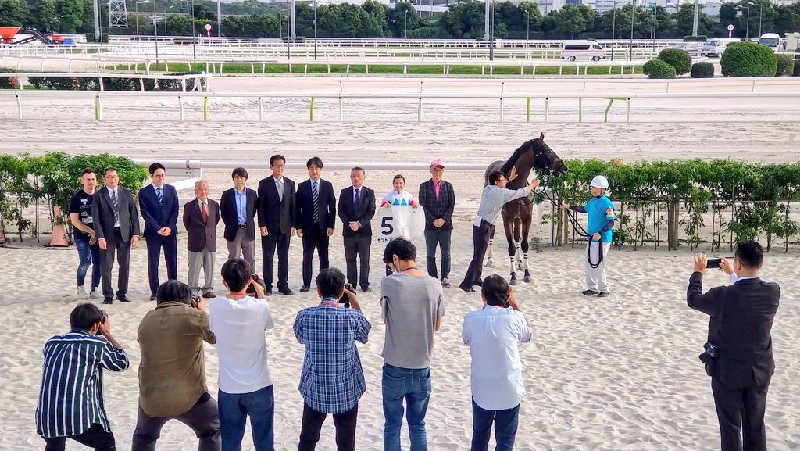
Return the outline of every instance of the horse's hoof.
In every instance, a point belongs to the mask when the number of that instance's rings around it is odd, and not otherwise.
[[[528,283],[532,280],[531,279],[530,275],[526,275],[523,277],[523,281],[526,283]]]
[[[516,285],[518,282],[515,273],[511,273],[510,279],[509,282],[510,285]]]

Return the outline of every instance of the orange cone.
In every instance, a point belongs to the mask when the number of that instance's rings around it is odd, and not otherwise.
[[[51,242],[47,245],[50,247],[67,247],[68,245],[66,238],[66,229],[64,224],[57,223],[53,226]],[[62,218],[61,209],[57,205],[54,209],[54,216],[57,218]]]

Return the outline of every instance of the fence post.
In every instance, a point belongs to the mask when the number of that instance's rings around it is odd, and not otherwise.
[[[503,98],[504,86],[504,82],[501,82],[501,87],[499,101],[499,106],[500,112],[499,110],[500,121],[502,124],[504,117]]]
[[[22,120],[23,116],[22,103],[20,94],[15,95],[18,108],[18,120]]]
[[[263,121],[263,99],[262,97],[258,97],[259,111],[259,121]]]
[[[102,101],[99,93],[96,95],[95,108],[95,120],[100,121],[104,120],[103,119],[103,112]]]
[[[530,122],[531,112],[531,98],[529,97],[527,97],[526,111],[526,122]]]
[[[420,81],[419,99],[418,102],[418,122],[422,122],[422,99],[423,85],[423,81]]]
[[[145,87],[142,78],[139,78],[140,90],[142,92],[146,91],[145,90]]]
[[[206,96],[204,96],[203,101],[203,120],[206,121],[208,120],[208,97]]]
[[[182,100],[182,96],[179,95],[178,98],[180,110],[180,121],[184,121],[185,117],[184,105]]]
[[[582,122],[582,97],[579,97],[578,100],[578,104],[579,122]]]
[[[756,80],[754,79],[753,78],[752,83],[751,92],[755,92],[756,84]]]
[[[629,96],[627,99],[627,117],[626,122],[629,123],[630,123],[631,102],[631,98]]]
[[[181,81],[182,92],[186,92],[186,78],[182,78]]]
[[[339,92],[338,96],[339,102],[339,122],[343,121],[343,109],[342,88],[343,90],[342,82],[343,81],[339,80]]]
[[[547,122],[549,118],[549,97],[545,97],[545,108],[544,110],[545,122]]]
[[[313,97],[311,97],[310,101],[309,120],[312,121],[314,120],[314,110],[315,98]]]

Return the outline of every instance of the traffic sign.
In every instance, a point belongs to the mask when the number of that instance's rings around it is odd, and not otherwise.
[[[734,29],[734,25],[730,24],[727,26],[727,30],[729,31],[733,31]]]

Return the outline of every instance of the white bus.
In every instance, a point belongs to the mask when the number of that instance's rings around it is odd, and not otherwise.
[[[596,41],[586,40],[566,40],[562,50],[561,58],[570,61],[598,61],[606,58],[605,50]]]

